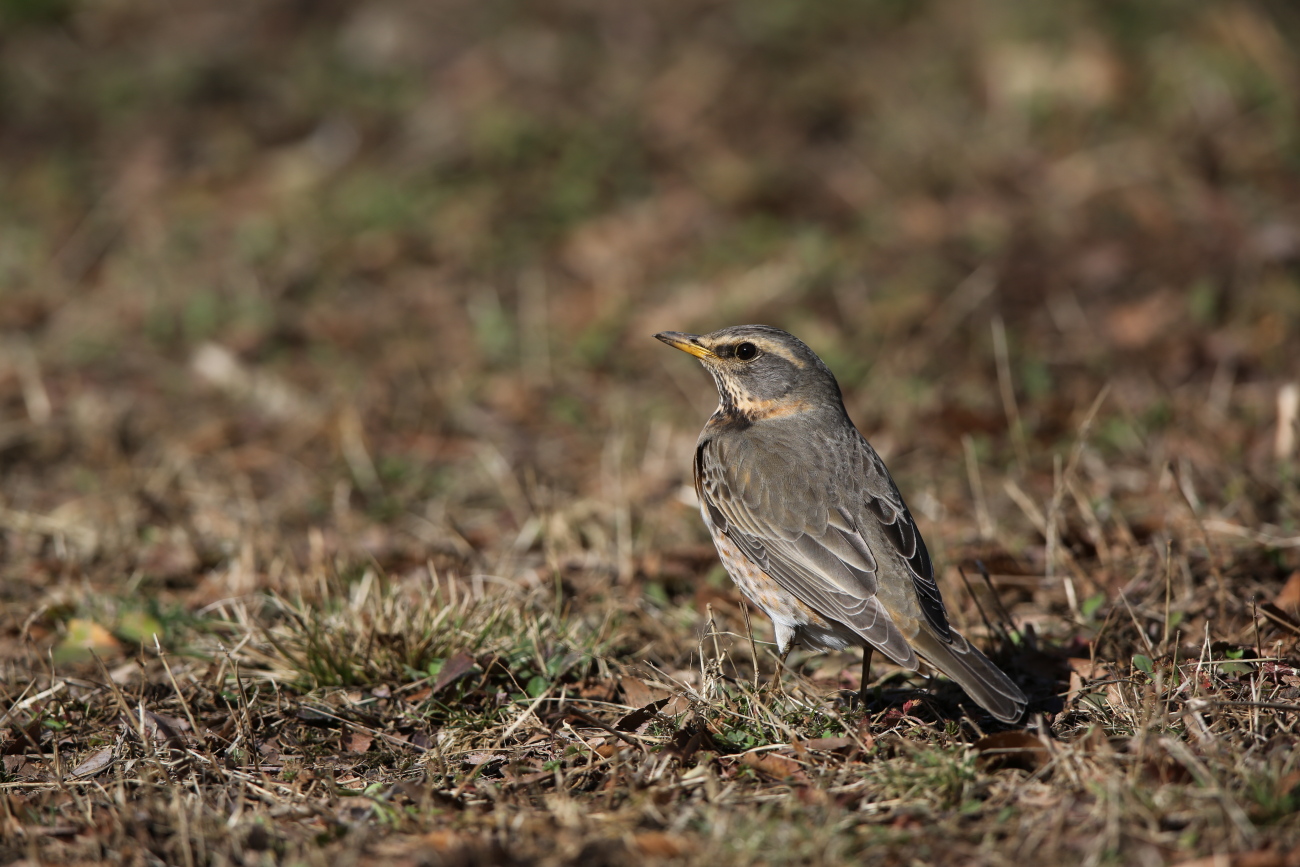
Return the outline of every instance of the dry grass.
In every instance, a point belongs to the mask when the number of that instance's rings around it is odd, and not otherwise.
[[[1296,426],[1300,323],[1297,17],[1280,3],[1007,4],[665,0],[642,10],[567,2],[188,3],[0,1],[0,781],[0,861],[33,864],[835,864],[1300,864],[1300,477]],[[838,371],[852,415],[886,457],[927,535],[952,617],[1022,682],[1033,703],[1021,727],[996,725],[952,687],[877,665],[873,698],[860,707],[855,658],[796,654],[776,689],[769,623],[747,620],[701,529],[689,484],[689,450],[713,400],[705,376],[649,338],[658,329],[704,329],[760,320],[798,332]]]

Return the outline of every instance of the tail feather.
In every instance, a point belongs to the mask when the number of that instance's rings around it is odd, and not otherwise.
[[[951,643],[946,643],[923,626],[919,633],[911,641],[917,652],[965,690],[967,694],[992,715],[1003,722],[1012,723],[1019,720],[1027,704],[1027,697],[1005,674],[980,651],[954,630]]]

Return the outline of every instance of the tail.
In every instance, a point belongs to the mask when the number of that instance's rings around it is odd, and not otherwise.
[[[1027,704],[1027,697],[1008,677],[981,652],[956,631],[951,632],[952,642],[946,643],[923,626],[911,642],[917,652],[965,690],[967,694],[992,715],[1003,722],[1013,723],[1019,720]]]

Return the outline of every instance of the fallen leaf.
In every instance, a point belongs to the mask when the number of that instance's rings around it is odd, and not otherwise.
[[[174,748],[184,748],[182,733],[190,729],[188,722],[182,719],[160,714],[145,710],[143,714],[143,727],[146,735],[155,742],[162,743]],[[121,723],[124,729],[132,734],[138,734],[142,721],[140,717],[133,712],[131,716],[121,715]]]
[[[90,620],[74,618],[67,621],[67,631],[54,652],[55,662],[73,662],[89,659],[92,652],[101,656],[115,655],[121,652],[121,644],[107,628]]]
[[[624,695],[625,700],[628,705],[635,708],[641,708],[671,696],[669,691],[651,687],[639,678],[628,676],[620,678],[619,685]]]
[[[1274,605],[1300,616],[1300,569],[1291,573],[1274,601]]]
[[[355,753],[364,753],[369,751],[374,741],[374,736],[368,732],[359,730],[351,730],[346,733],[344,740],[344,745],[345,751]]]
[[[669,716],[676,716],[689,709],[689,701],[667,690],[651,686],[638,678],[627,676],[620,679],[619,686],[629,707],[642,708],[663,699],[669,700],[659,708],[659,712]]]
[[[439,852],[445,852],[462,849],[466,846],[463,838],[455,832],[447,830],[438,830],[426,834],[420,839],[423,843]]]
[[[38,764],[28,760],[26,756],[20,755],[5,755],[0,765],[6,775],[16,780],[29,779],[34,780],[43,778],[42,770]]]
[[[477,671],[475,660],[463,652],[459,652],[447,659],[440,669],[431,691],[435,695],[452,683]]]
[[[112,682],[119,685],[126,685],[142,673],[141,667],[134,661],[129,661],[111,670],[109,676]]]
[[[611,679],[604,679],[600,680],[588,679],[579,686],[578,695],[585,699],[606,702],[615,700],[617,686]]]
[[[707,729],[700,723],[694,721],[675,732],[668,749],[683,762],[689,761],[700,750],[716,751],[717,747]]]
[[[1293,633],[1300,634],[1300,614],[1294,615],[1287,610],[1271,602],[1264,602],[1259,605],[1259,610],[1267,619]]]
[[[1017,768],[1032,772],[1036,771],[1045,766],[1050,759],[1050,753],[1038,736],[1026,731],[1021,730],[995,733],[980,739],[973,745],[978,754],[977,765],[986,772],[1008,768]]]
[[[801,750],[808,750],[826,752],[846,753],[851,751],[857,746],[857,742],[848,737],[824,737],[799,741],[794,746],[797,753]]]
[[[43,724],[40,716],[36,716],[24,727],[17,729],[0,729],[0,755],[11,756],[41,751],[40,743],[43,732]]]
[[[650,721],[656,717],[661,709],[669,702],[669,698],[661,698],[635,710],[623,716],[616,722],[615,727],[616,731],[631,732],[637,732]]]
[[[111,746],[102,748],[89,756],[69,772],[72,777],[88,777],[96,775],[112,765],[114,758],[114,751]]]
[[[1066,702],[1067,707],[1073,706],[1081,693],[1083,684],[1081,676],[1075,671],[1071,671],[1069,675],[1069,681]]]
[[[633,845],[643,856],[653,858],[679,858],[693,850],[690,843],[682,837],[662,832],[652,832],[635,833],[632,838]]]
[[[751,753],[744,754],[741,758],[742,763],[757,770],[766,775],[779,780],[790,778],[799,779],[807,779],[801,765],[794,760],[771,752],[763,753]]]
[[[1086,681],[1102,678],[1108,674],[1108,667],[1100,661],[1083,658],[1072,657],[1067,660],[1068,667]]]
[[[830,797],[824,789],[818,788],[812,785],[804,785],[794,788],[795,797],[802,803],[806,805],[819,807],[824,806],[830,803]]]

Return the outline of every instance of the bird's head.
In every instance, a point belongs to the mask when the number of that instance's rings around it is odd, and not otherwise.
[[[720,405],[724,414],[743,417],[749,421],[792,415],[814,409],[843,409],[839,387],[831,371],[807,345],[787,332],[764,325],[743,325],[725,328],[702,336],[675,332],[661,332],[655,337],[667,344],[697,357],[714,378],[720,397]]]

